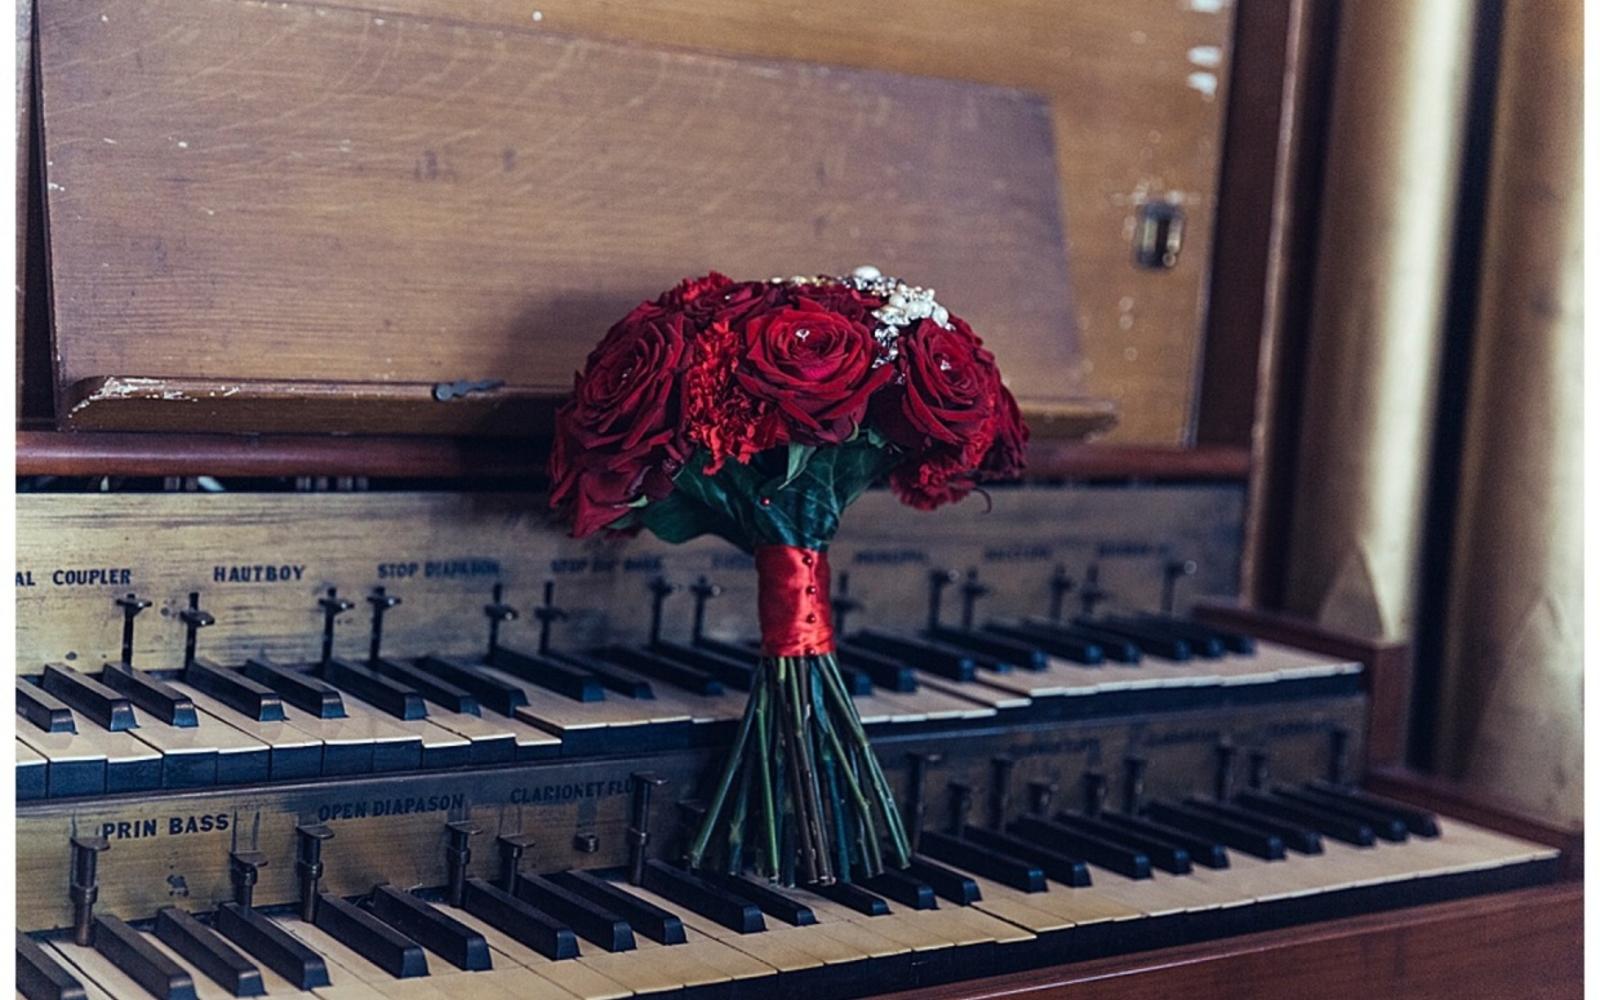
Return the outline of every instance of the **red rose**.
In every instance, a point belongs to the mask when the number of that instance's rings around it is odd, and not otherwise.
[[[846,284],[829,284],[797,287],[794,291],[794,299],[812,302],[828,310],[845,316],[870,328],[877,328],[877,320],[870,314],[876,309],[883,305],[883,301],[877,297],[858,291]]]
[[[683,303],[682,310],[696,329],[705,330],[716,322],[732,327],[738,325],[755,312],[774,307],[784,301],[785,288],[768,282],[730,282],[705,289],[701,293]]]
[[[580,538],[623,517],[640,496],[656,499],[666,496],[688,450],[680,430],[679,376],[688,363],[689,347],[682,316],[651,313],[642,307],[612,329],[590,355],[584,372],[576,377],[574,397],[558,411],[555,443],[551,454],[552,506],[574,506],[574,535]]]
[[[873,367],[879,351],[870,327],[802,298],[791,307],[751,317],[744,330],[744,356],[736,370],[737,383],[753,398],[770,404],[786,417],[787,433],[783,438],[810,445],[838,444],[852,436],[864,419],[870,397],[895,374],[892,366]]]
[[[971,468],[978,464],[994,438],[993,420],[1002,390],[993,357],[962,319],[950,315],[948,329],[926,318],[899,337],[900,367],[904,377],[893,392],[885,393],[875,413],[880,431],[896,443],[917,453],[940,445],[955,450]]]
[[[979,475],[985,479],[1013,479],[1018,477],[1026,466],[1026,446],[1029,439],[1029,431],[1012,393],[1002,383],[999,388],[999,403],[993,418],[993,443],[979,467]]]

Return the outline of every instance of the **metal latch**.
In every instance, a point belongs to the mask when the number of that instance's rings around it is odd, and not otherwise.
[[[1133,239],[1133,259],[1137,266],[1150,269],[1169,269],[1175,266],[1182,242],[1184,225],[1184,217],[1181,208],[1167,201],[1148,202],[1139,206]]]

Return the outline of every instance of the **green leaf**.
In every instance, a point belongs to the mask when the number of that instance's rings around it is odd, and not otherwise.
[[[817,450],[816,446],[804,445],[792,442],[788,445],[787,456],[787,471],[784,479],[777,488],[782,489],[787,487],[794,482],[805,468],[808,462]]]

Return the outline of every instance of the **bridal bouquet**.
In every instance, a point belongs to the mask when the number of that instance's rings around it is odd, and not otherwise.
[[[865,266],[848,275],[737,282],[716,273],[688,280],[625,315],[590,354],[571,400],[559,411],[550,465],[552,505],[571,514],[576,537],[602,530],[649,530],[673,544],[711,533],[755,556],[762,655],[735,743],[687,856],[690,865],[738,872],[748,867],[772,879],[818,884],[872,875],[909,863],[907,839],[890,790],[839,673],[830,618],[828,550],[844,509],[870,486],[885,481],[904,502],[923,510],[961,499],[984,480],[1015,477],[1022,467],[1028,431],[989,351],[965,322],[934,300],[934,290],[911,286]]]

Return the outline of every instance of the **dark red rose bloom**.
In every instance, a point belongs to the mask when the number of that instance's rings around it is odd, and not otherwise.
[[[743,332],[743,356],[736,370],[736,381],[752,398],[764,401],[783,414],[788,429],[784,439],[812,445],[836,444],[850,438],[863,421],[871,395],[895,374],[891,366],[872,367],[878,352],[870,327],[801,298],[794,306],[750,318]]]
[[[990,446],[995,430],[993,418],[1003,392],[993,357],[962,319],[951,315],[949,330],[925,318],[899,338],[901,383],[882,396],[874,414],[881,432],[894,442],[916,453],[939,446],[954,449],[971,468],[976,466]]]
[[[714,323],[721,323],[730,327],[737,326],[751,315],[763,310],[774,308],[786,301],[786,287],[768,282],[736,282],[709,288],[682,306],[685,315],[697,330],[706,330]]]
[[[681,428],[679,380],[691,354],[682,316],[636,311],[612,329],[588,358],[585,371],[575,379],[575,395],[558,412],[555,444],[551,454],[552,506],[573,506],[574,536],[585,536],[621,518],[640,497],[656,499],[666,496],[688,450]]]
[[[870,314],[884,303],[881,299],[843,284],[830,283],[819,285],[798,287],[793,290],[796,301],[810,301],[826,309],[843,315],[870,328],[875,328],[878,322]]]
[[[1018,477],[1026,466],[1026,446],[1029,439],[1029,430],[1023,419],[1017,403],[1010,391],[1002,383],[999,388],[999,403],[993,418],[993,441],[978,470],[980,477],[986,479],[1013,479]]]

